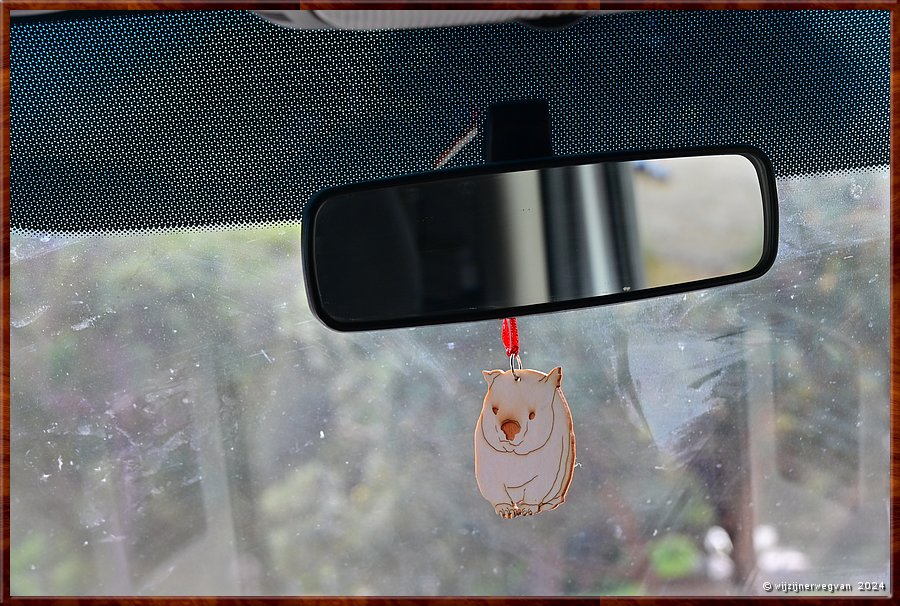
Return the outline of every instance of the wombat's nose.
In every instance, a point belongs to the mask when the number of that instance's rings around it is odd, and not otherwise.
[[[501,429],[506,436],[507,441],[512,441],[520,429],[520,425],[516,421],[512,420],[507,420],[502,423]]]

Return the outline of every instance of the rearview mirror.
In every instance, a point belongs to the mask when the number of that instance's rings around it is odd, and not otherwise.
[[[776,251],[777,212],[771,163],[757,149],[732,148],[715,151],[567,157],[442,171],[340,187],[321,192],[307,205],[301,227],[306,284],[312,309],[327,325],[339,330],[364,330],[506,317],[611,303],[722,285],[761,276],[772,264]]]

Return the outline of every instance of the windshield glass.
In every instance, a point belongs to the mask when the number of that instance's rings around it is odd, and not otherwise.
[[[246,11],[164,11],[92,16],[85,12],[15,19],[10,28],[10,588],[12,595],[356,595],[785,594],[794,582],[827,584],[816,591],[886,595],[889,581],[889,11],[629,11],[587,18],[564,30],[548,30],[516,23],[396,31],[289,30]],[[559,365],[577,437],[577,463],[564,507],[535,516],[507,521],[496,516],[475,482],[473,434],[486,389],[482,371],[507,367],[498,321],[346,334],[330,331],[311,315],[303,288],[298,221],[308,198],[325,187],[425,171],[484,164],[484,117],[492,103],[521,99],[547,100],[555,155],[752,144],[770,158],[778,180],[779,252],[771,271],[755,281],[606,307],[518,318],[524,366],[546,372]]]
[[[505,367],[498,321],[352,334],[333,333],[312,317],[304,297],[297,226],[85,239],[13,235],[11,246],[11,588],[13,594],[226,594],[518,595],[668,593],[766,594],[764,582],[852,583],[889,581],[888,401],[889,182],[886,168],[778,180],[781,226],[778,260],[768,274],[753,282],[608,307],[519,318],[525,366],[547,371],[560,364],[578,439],[577,464],[565,507],[533,518],[502,521],[482,499],[475,482],[472,434],[485,392],[481,370]]]

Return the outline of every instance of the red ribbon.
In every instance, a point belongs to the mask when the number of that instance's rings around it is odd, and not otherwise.
[[[502,326],[501,335],[503,343],[506,349],[507,356],[519,355],[519,345],[517,323],[516,318],[507,318],[502,321]]]

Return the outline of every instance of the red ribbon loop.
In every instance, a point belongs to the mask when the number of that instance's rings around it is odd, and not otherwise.
[[[507,318],[502,321],[502,326],[501,335],[503,343],[506,349],[507,356],[519,355],[519,344],[517,324],[516,318]]]

